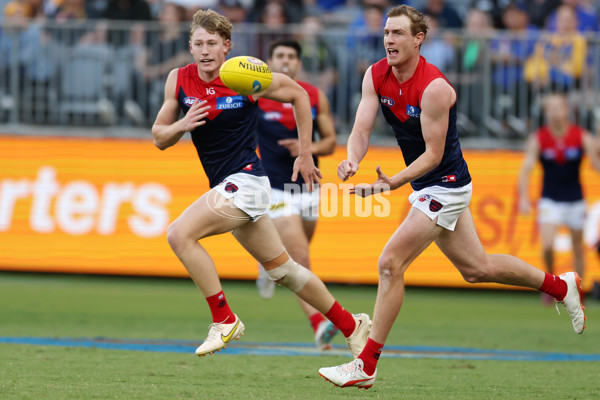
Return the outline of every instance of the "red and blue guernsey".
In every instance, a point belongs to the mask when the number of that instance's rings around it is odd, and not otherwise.
[[[258,140],[260,157],[269,179],[272,188],[283,190],[285,184],[292,183],[291,178],[295,159],[286,148],[277,143],[282,139],[298,138],[298,133],[293,111],[292,104],[279,102],[261,97],[258,101],[259,110],[258,123]],[[319,92],[317,88],[307,83],[299,81],[297,82],[307,91],[310,101],[313,119],[313,125],[319,110]],[[304,184],[303,178],[299,175],[295,184]],[[315,166],[319,166],[317,158],[313,155]]]
[[[420,118],[422,93],[425,89],[434,79],[439,78],[447,79],[435,66],[426,62],[425,58],[421,57],[418,65],[412,77],[404,83],[400,83],[393,74],[392,69],[385,58],[372,65],[371,69],[374,87],[379,98],[383,114],[387,122],[391,125],[407,166],[416,160],[425,150],[425,142],[423,137]],[[440,165],[421,177],[411,182],[412,189],[417,191],[430,186],[455,187],[461,187],[470,183],[471,179],[466,162],[463,157],[458,137],[456,122],[457,114],[455,103],[450,109],[448,130],[446,136],[445,149]]]
[[[229,175],[240,172],[258,176],[266,175],[256,152],[257,143],[256,130],[257,103],[251,97],[239,95],[225,86],[219,77],[210,82],[206,82],[199,78],[196,64],[190,64],[178,70],[176,96],[183,112],[187,113],[191,106],[197,101],[207,100],[211,107],[205,124],[195,129],[191,133],[193,142],[208,179],[211,188],[217,185]]]
[[[540,149],[540,160],[544,171],[542,197],[554,200],[560,202],[568,202],[579,201],[583,199],[583,193],[580,181],[580,166],[583,155],[583,129],[576,125],[570,125],[566,133],[563,137],[558,138],[553,135],[547,126],[541,127],[536,133]]]

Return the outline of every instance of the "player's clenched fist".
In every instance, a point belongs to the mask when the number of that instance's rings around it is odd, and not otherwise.
[[[338,166],[337,170],[337,174],[340,179],[344,181],[345,181],[356,173],[358,169],[358,163],[352,162],[348,160],[343,160]]]

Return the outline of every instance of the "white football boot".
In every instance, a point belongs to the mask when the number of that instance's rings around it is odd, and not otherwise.
[[[328,381],[339,387],[356,387],[366,389],[370,388],[374,383],[376,376],[377,370],[370,376],[363,371],[364,365],[363,361],[358,358],[350,362],[339,366],[329,367],[319,369],[319,374]]]
[[[581,334],[585,328],[585,321],[587,318],[584,313],[585,308],[581,302],[583,291],[581,287],[581,279],[576,272],[568,272],[560,275],[559,278],[567,283],[567,293],[565,297],[562,301],[557,301],[556,306],[557,310],[560,314],[558,307],[558,303],[562,303],[565,307],[568,313],[571,318],[573,327],[576,333]]]
[[[364,313],[358,314],[352,314],[356,324],[354,332],[350,336],[345,339],[346,343],[354,358],[358,357],[364,348],[367,342],[370,330],[371,323],[370,319],[368,315]]]
[[[239,340],[240,336],[244,335],[245,326],[236,314],[235,319],[232,323],[210,323],[208,336],[202,344],[196,349],[195,354],[199,356],[204,356],[208,354],[212,354],[216,351],[226,348],[229,342],[233,340]]]

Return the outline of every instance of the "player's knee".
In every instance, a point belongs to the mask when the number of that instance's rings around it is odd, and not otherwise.
[[[400,259],[392,255],[384,252],[379,258],[378,263],[378,270],[381,277],[394,279],[392,278],[402,277],[407,267]]]
[[[298,264],[294,260],[290,258],[283,264],[273,269],[266,271],[270,279],[286,287],[295,293],[297,293],[304,288],[312,276],[312,272]]]
[[[308,252],[297,251],[295,252],[290,252],[290,254],[293,260],[302,267],[303,267],[310,270],[310,263],[308,255]]]
[[[167,228],[167,240],[172,250],[176,253],[180,251],[185,246],[186,240],[186,236],[181,228],[178,226],[177,221],[173,221]]]
[[[490,281],[488,271],[484,269],[469,268],[471,269],[461,269],[461,273],[465,281],[469,283],[481,283]]]
[[[298,240],[293,243],[286,243],[285,247],[286,251],[293,260],[300,265],[305,267],[309,267],[309,251],[308,244],[302,240]]]

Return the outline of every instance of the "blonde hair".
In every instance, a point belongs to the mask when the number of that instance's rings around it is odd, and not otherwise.
[[[205,9],[207,10],[199,9],[193,16],[192,24],[190,26],[190,40],[197,28],[202,28],[212,34],[216,33],[224,39],[222,40],[230,40],[229,49],[233,48],[231,41],[231,33],[233,26],[228,18],[210,9]]]
[[[421,32],[422,32],[426,35],[429,28],[428,22],[426,17],[420,12],[414,8],[403,4],[404,5],[396,6],[389,10],[387,14],[386,14],[388,18],[393,17],[402,16],[402,15],[406,16],[410,19],[411,23],[411,34],[414,36]]]

